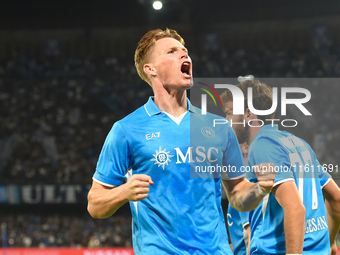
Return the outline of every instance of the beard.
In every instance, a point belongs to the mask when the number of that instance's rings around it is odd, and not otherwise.
[[[239,143],[240,144],[247,142],[248,142],[250,134],[249,125],[248,126],[246,122],[246,125],[244,126],[241,124],[236,125],[234,129],[236,135]],[[238,122],[243,122],[243,116],[240,116]]]
[[[236,133],[238,140],[238,141],[240,144],[243,143],[248,142],[249,138],[249,127],[248,125],[244,126],[246,127],[242,126],[238,128],[237,129]]]

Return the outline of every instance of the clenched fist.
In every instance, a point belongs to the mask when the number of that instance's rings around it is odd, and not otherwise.
[[[124,184],[124,188],[126,193],[126,196],[127,200],[132,201],[138,201],[148,197],[149,188],[150,184],[154,184],[150,176],[143,174],[135,174],[129,179],[127,183]]]
[[[253,169],[255,173],[258,180],[259,190],[260,188],[262,192],[259,193],[267,194],[270,193],[273,187],[275,179],[276,174],[275,167],[273,163],[263,163],[258,166],[254,166]]]

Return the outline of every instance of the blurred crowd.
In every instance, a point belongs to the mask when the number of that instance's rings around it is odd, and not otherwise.
[[[113,57],[85,57],[80,59],[49,58],[39,59],[32,56],[17,56],[0,62],[0,184],[17,183],[90,183],[103,142],[113,123],[122,118],[143,104],[152,93],[151,88],[138,77],[132,59],[121,59]],[[233,52],[221,49],[216,51],[190,52],[194,68],[194,77],[237,77],[241,75],[251,74],[256,77],[283,78],[303,78],[308,77],[319,78],[340,77],[340,47],[328,46],[308,50],[279,50],[266,48],[255,51],[239,50]],[[335,163],[335,159],[340,157],[337,147],[340,135],[338,129],[339,119],[336,115],[339,109],[339,104],[335,104],[337,96],[333,89],[337,84],[329,85],[326,90],[323,86],[313,86],[307,87],[317,99],[313,101],[313,115],[316,125],[311,128],[309,138],[320,133],[323,146],[322,159],[328,163]],[[302,130],[295,128],[296,133]]]
[[[131,217],[116,216],[105,219],[93,219],[90,215],[86,214],[72,216],[68,215],[54,214],[52,213],[48,215],[44,214],[35,214],[19,213],[21,214],[0,215],[1,220],[6,223],[7,240],[7,247],[96,247],[132,247],[131,238]]]
[[[133,110],[143,103],[150,89],[137,78],[133,63],[129,64],[125,61],[114,58],[80,59],[47,59],[41,60],[27,56],[20,56],[1,63],[0,69],[0,158],[0,183],[44,183],[48,182],[65,183],[89,183],[95,168],[97,158],[106,135],[114,122]]]

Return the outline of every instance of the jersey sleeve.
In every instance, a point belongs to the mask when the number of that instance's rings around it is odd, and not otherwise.
[[[332,177],[331,176],[328,172],[324,170],[322,165],[321,165],[319,161],[316,157],[315,153],[313,149],[307,142],[303,140],[308,149],[310,153],[314,164],[313,168],[316,173],[314,178],[318,178],[320,182],[320,184],[322,188],[329,182]]]
[[[94,180],[110,186],[117,186],[122,184],[126,177],[125,176],[131,164],[131,156],[127,137],[123,127],[118,121],[113,126],[108,135],[105,141],[100,154],[97,164],[96,170],[93,177]]]
[[[305,143],[310,151],[311,155],[312,155],[312,159],[314,163],[314,171],[318,172],[316,173],[318,174],[314,177],[317,178],[318,178],[320,182],[320,184],[322,188],[329,182],[332,177],[331,176],[328,172],[324,170],[322,165],[319,162],[317,158],[315,153],[309,144],[305,142]]]
[[[321,187],[323,188],[330,180],[332,178],[330,174],[326,171],[324,171],[322,166],[316,158],[315,157],[316,166],[317,167],[313,169],[317,169],[318,173],[318,177],[320,182]]]
[[[288,154],[280,144],[266,137],[261,137],[263,138],[259,138],[253,146],[251,146],[248,154],[248,160],[247,164],[251,167],[258,165],[262,163],[273,163],[275,167],[276,174],[274,184],[274,186],[287,181],[294,180],[294,175],[293,171]],[[247,179],[252,182],[257,182],[256,174],[252,171],[247,171]]]
[[[228,126],[228,145],[224,154],[223,159],[223,166],[226,166],[227,171],[222,171],[221,175],[223,180],[227,180],[238,179],[244,177],[245,177],[244,168],[244,162],[242,154],[236,135],[234,131],[231,127]]]

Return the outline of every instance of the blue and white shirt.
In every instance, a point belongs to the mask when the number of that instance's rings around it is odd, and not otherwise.
[[[229,245],[221,203],[221,179],[236,179],[245,176],[239,170],[244,164],[242,156],[236,136],[232,128],[228,125],[220,125],[214,127],[213,119],[219,117],[211,114],[202,115],[199,109],[192,106],[188,99],[188,111],[178,124],[158,108],[151,97],[147,103],[123,119],[114,124],[106,139],[101,152],[93,179],[106,186],[117,186],[125,183],[127,173],[134,174],[145,174],[151,176],[154,184],[150,186],[148,197],[138,202],[130,202],[133,219],[132,225],[133,233],[133,245],[135,254],[217,254],[232,254]]]
[[[274,187],[286,181],[295,181],[304,205],[306,209],[305,236],[303,254],[314,254],[323,255],[329,254],[330,249],[329,236],[325,205],[323,199],[322,188],[327,184],[330,179],[330,175],[323,171],[312,148],[303,140],[295,136],[288,132],[278,130],[277,125],[264,125],[255,137],[249,148],[248,159],[247,165],[252,166],[267,162],[273,162],[277,171]],[[255,210],[250,212],[251,241],[250,254],[285,254],[285,241],[283,221],[284,213],[282,208],[277,201],[272,193],[266,196]],[[252,182],[257,182],[254,172],[247,172],[247,178]]]

